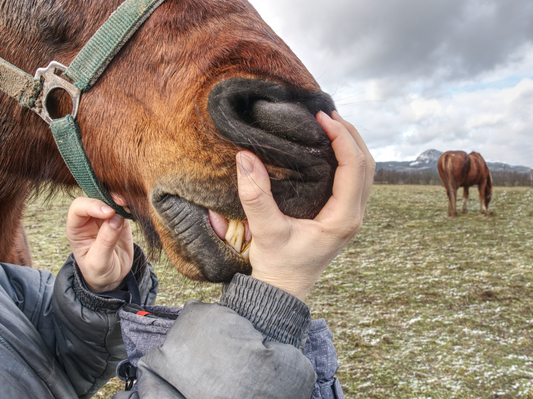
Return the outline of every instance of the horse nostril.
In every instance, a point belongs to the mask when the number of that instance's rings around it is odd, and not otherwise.
[[[300,103],[278,103],[262,100],[255,102],[251,109],[252,118],[258,128],[262,129],[266,132],[293,142],[309,146],[320,145],[327,144],[329,142],[322,128],[316,120],[314,115]]]
[[[212,89],[208,101],[208,112],[219,134],[233,143],[236,147],[254,152],[265,164],[272,175],[271,184],[272,193],[281,211],[287,215],[298,218],[314,218],[330,197],[337,163],[328,135],[314,117],[320,109],[330,114],[334,108],[333,102],[327,94],[290,89],[273,82],[257,79],[245,79],[235,78],[221,82]]]
[[[281,166],[280,162],[287,164],[289,155],[300,156],[302,152],[311,153],[324,153],[330,142],[324,130],[315,118],[316,113],[320,110],[330,113],[335,108],[329,96],[323,93],[311,93],[293,92],[277,83],[261,80],[235,78],[219,83],[211,92],[209,96],[208,107],[210,115],[218,131],[225,137],[240,147],[249,149],[274,161]]]
[[[256,102],[256,98],[251,100],[249,96],[245,93],[235,99],[234,104],[234,110],[235,114],[241,116],[242,120],[250,124],[254,122],[253,114],[253,110],[251,109],[251,105]]]
[[[231,113],[226,113],[226,117],[238,119],[242,123],[254,128],[259,129],[266,133],[274,135],[289,141],[306,145],[326,144],[327,142],[322,129],[308,109],[300,103],[284,102],[275,102],[270,99],[251,97],[246,93],[242,93],[239,97],[233,99],[229,106],[233,108]]]

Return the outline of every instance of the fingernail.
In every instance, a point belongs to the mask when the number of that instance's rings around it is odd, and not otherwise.
[[[247,157],[246,155],[242,154],[238,154],[237,158],[237,162],[238,170],[241,175],[248,175],[252,173],[254,169],[254,166],[252,160]]]
[[[331,119],[329,115],[322,111],[319,111],[318,113],[318,117],[323,118]]]
[[[113,209],[109,206],[105,205],[101,207],[101,211],[104,213],[109,213],[113,212]]]
[[[118,230],[119,229],[122,227],[124,220],[124,219],[121,215],[115,214],[109,221],[110,226],[113,228]]]

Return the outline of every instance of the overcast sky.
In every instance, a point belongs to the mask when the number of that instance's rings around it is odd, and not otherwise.
[[[426,149],[478,151],[488,161],[533,167],[533,0],[250,0],[264,19],[286,42],[308,67],[324,90],[332,95],[341,114],[358,128],[377,161],[412,160]]]

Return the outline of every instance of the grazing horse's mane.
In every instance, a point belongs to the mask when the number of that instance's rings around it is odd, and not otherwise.
[[[236,259],[218,244],[206,239],[192,249],[187,247],[193,238],[182,241],[158,206],[171,197],[187,201],[172,207],[190,207],[191,218],[208,230],[204,223],[206,209],[218,212],[227,219],[243,220],[244,214],[236,191],[235,153],[243,148],[253,151],[261,157],[272,177],[274,196],[285,213],[295,217],[313,217],[329,197],[336,163],[326,134],[313,118],[319,110],[331,113],[335,106],[300,61],[246,0],[166,0],[150,17],[119,52],[92,89],[82,95],[78,117],[83,145],[97,177],[109,191],[123,197],[152,247],[158,249],[162,244],[172,261],[183,273],[197,279],[227,280],[231,273],[220,275],[209,259],[200,261],[198,251],[213,251],[213,259],[226,257],[236,270],[247,271],[250,266]],[[123,0],[0,0],[0,57],[30,74],[54,60],[67,65]],[[39,117],[4,95],[0,96],[0,227],[7,238],[0,240],[0,257],[8,252],[23,234],[21,216],[28,193],[76,187],[76,183],[61,158],[48,127]],[[67,115],[70,111],[70,99],[55,91],[47,105],[56,115]]]

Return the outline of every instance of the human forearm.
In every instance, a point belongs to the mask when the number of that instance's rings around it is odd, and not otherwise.
[[[217,304],[205,304],[195,301],[188,301],[176,321],[169,330],[164,344],[152,350],[138,362],[137,386],[141,398],[155,398],[173,390],[176,398],[185,397],[189,399],[252,397],[277,399],[309,399],[317,376],[310,362],[300,350],[291,345],[265,341],[262,334],[247,320],[231,309]]]

